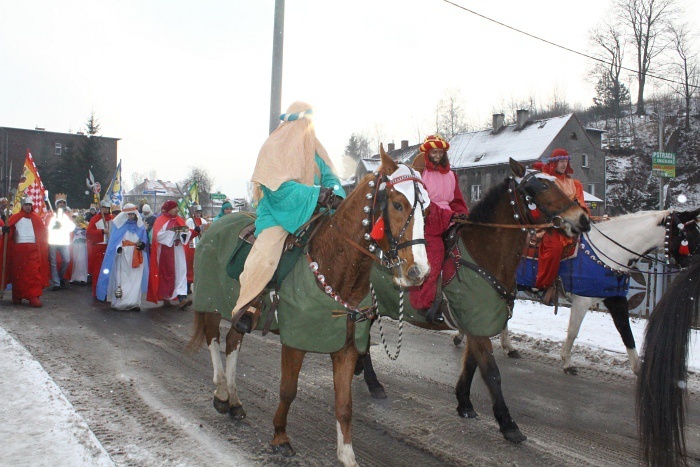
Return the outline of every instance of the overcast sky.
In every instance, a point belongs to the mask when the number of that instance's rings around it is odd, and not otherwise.
[[[215,178],[214,186],[233,198],[243,196],[259,149],[268,133],[274,0],[190,0],[48,1],[4,1],[0,11],[0,126],[35,128],[63,132],[80,130],[93,110],[101,123],[102,135],[121,138],[119,149],[125,181],[130,182],[130,173],[156,170],[159,179],[180,181],[191,166],[205,167]],[[494,24],[440,0],[286,0],[282,110],[295,100],[304,100],[314,105],[317,135],[337,162],[352,132],[398,144],[405,138],[413,145],[430,130],[436,105],[449,89],[460,89],[470,121],[485,123],[504,100],[524,99],[533,94],[544,103],[556,88],[571,104],[590,105],[594,86],[586,78],[590,63],[584,58],[547,45]],[[588,31],[605,16],[610,0],[591,0],[578,4],[553,0],[484,2],[475,0],[455,0],[459,4],[510,25],[585,53]],[[700,24],[700,9],[690,0],[682,0],[692,24]]]

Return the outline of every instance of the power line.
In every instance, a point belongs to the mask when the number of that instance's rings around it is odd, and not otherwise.
[[[491,18],[472,10],[448,0],[443,0],[444,2],[501,26],[545,43],[572,53],[603,63],[607,65],[611,65],[611,62],[605,60],[597,57],[586,54],[548,40],[521,30]],[[656,75],[647,72],[645,76],[678,85],[685,86],[686,84]],[[622,69],[639,75],[640,71],[622,66],[619,67]],[[700,86],[689,84],[687,86],[694,88],[700,89]]]

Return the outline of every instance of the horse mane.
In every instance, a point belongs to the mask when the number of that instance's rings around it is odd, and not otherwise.
[[[491,220],[497,204],[500,201],[502,192],[507,189],[509,179],[507,177],[499,184],[489,189],[484,198],[476,203],[470,211],[469,218],[470,221],[479,222],[487,222]]]

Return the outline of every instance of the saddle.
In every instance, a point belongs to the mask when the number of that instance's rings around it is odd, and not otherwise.
[[[542,235],[539,235],[540,232],[544,233],[544,229],[533,235],[529,235],[523,250],[522,257],[533,260],[538,260],[539,256],[539,249],[542,238]],[[564,247],[561,259],[562,261],[571,259],[576,257],[578,254],[580,242],[580,235],[573,244],[571,244]]]
[[[254,218],[251,223],[242,228],[239,234],[237,244],[227,264],[226,271],[227,275],[233,279],[238,281],[244,268],[245,262],[255,242],[256,238],[254,234],[255,230]],[[278,289],[282,282],[293,268],[297,261],[304,253],[302,246],[297,243],[297,237],[290,234],[285,240],[285,244],[282,255],[275,273],[269,284],[265,285],[267,289],[272,288]]]

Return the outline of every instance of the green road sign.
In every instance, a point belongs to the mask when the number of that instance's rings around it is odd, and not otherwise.
[[[213,193],[209,195],[212,200],[223,200],[227,198],[228,197],[224,194],[218,193]]]
[[[652,174],[657,176],[670,177],[676,177],[676,153],[666,152],[653,152],[652,157]]]

